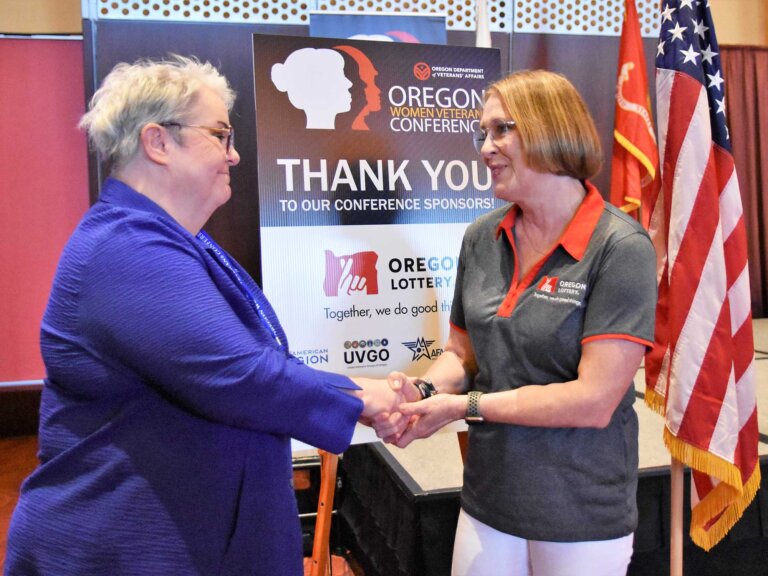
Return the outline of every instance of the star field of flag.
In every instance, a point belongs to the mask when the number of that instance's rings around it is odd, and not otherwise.
[[[730,152],[731,146],[726,122],[725,103],[725,90],[720,61],[719,48],[714,31],[708,0],[664,0],[661,16],[661,29],[657,48],[656,65],[657,69],[669,69],[688,75],[696,79],[706,87],[712,130],[712,141]]]

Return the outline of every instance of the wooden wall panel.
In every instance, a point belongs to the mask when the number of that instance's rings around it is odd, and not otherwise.
[[[36,34],[47,35],[70,34],[80,34],[82,29],[81,20],[81,0],[0,0],[0,33],[9,34]]]
[[[768,2],[764,0],[710,0],[710,6],[719,44],[762,46],[768,46]]]

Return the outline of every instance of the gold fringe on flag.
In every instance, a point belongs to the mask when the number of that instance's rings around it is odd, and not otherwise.
[[[664,441],[673,458],[695,470],[718,479],[720,483],[692,508],[690,535],[693,541],[707,552],[720,541],[741,517],[744,511],[753,500],[759,488],[761,479],[759,466],[756,465],[748,481],[743,485],[740,471],[737,466],[707,451],[691,445],[676,437],[669,429],[664,429]]]
[[[647,388],[644,395],[645,404],[652,410],[661,416],[665,416],[666,410],[666,400],[664,396],[649,388]]]

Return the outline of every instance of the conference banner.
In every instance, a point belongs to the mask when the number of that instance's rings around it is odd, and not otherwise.
[[[341,38],[395,42],[438,44],[446,44],[447,35],[446,16],[442,14],[376,13],[312,11],[310,15],[310,36],[316,37]]]
[[[418,375],[441,353],[449,331],[448,324],[462,235],[468,223],[497,205],[491,190],[490,174],[473,147],[470,137],[478,125],[484,89],[501,74],[498,50],[416,44],[264,35],[254,35],[254,60],[260,231],[263,288],[287,331],[291,351],[310,366],[352,375],[384,376],[394,368]]]

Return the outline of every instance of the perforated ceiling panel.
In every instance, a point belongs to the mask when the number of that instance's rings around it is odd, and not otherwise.
[[[247,22],[295,24],[306,23],[309,6],[309,1],[298,1],[292,0],[278,1],[230,0],[89,0],[90,15],[92,19],[170,20],[175,21]]]
[[[276,24],[309,24],[309,10],[361,12],[400,12],[445,14],[449,30],[475,30],[475,0],[202,0],[83,0],[83,14],[91,19],[170,20],[176,21],[249,22]],[[518,32],[603,35],[620,35],[624,0],[487,0],[490,30],[501,32]],[[643,36],[656,36],[658,32],[658,0],[636,0]]]
[[[619,36],[621,32],[624,9],[624,0],[510,0],[514,5],[514,31],[521,32],[555,33],[562,34]],[[658,7],[660,0],[635,0],[641,28],[641,35],[648,37],[658,37],[660,14]]]

